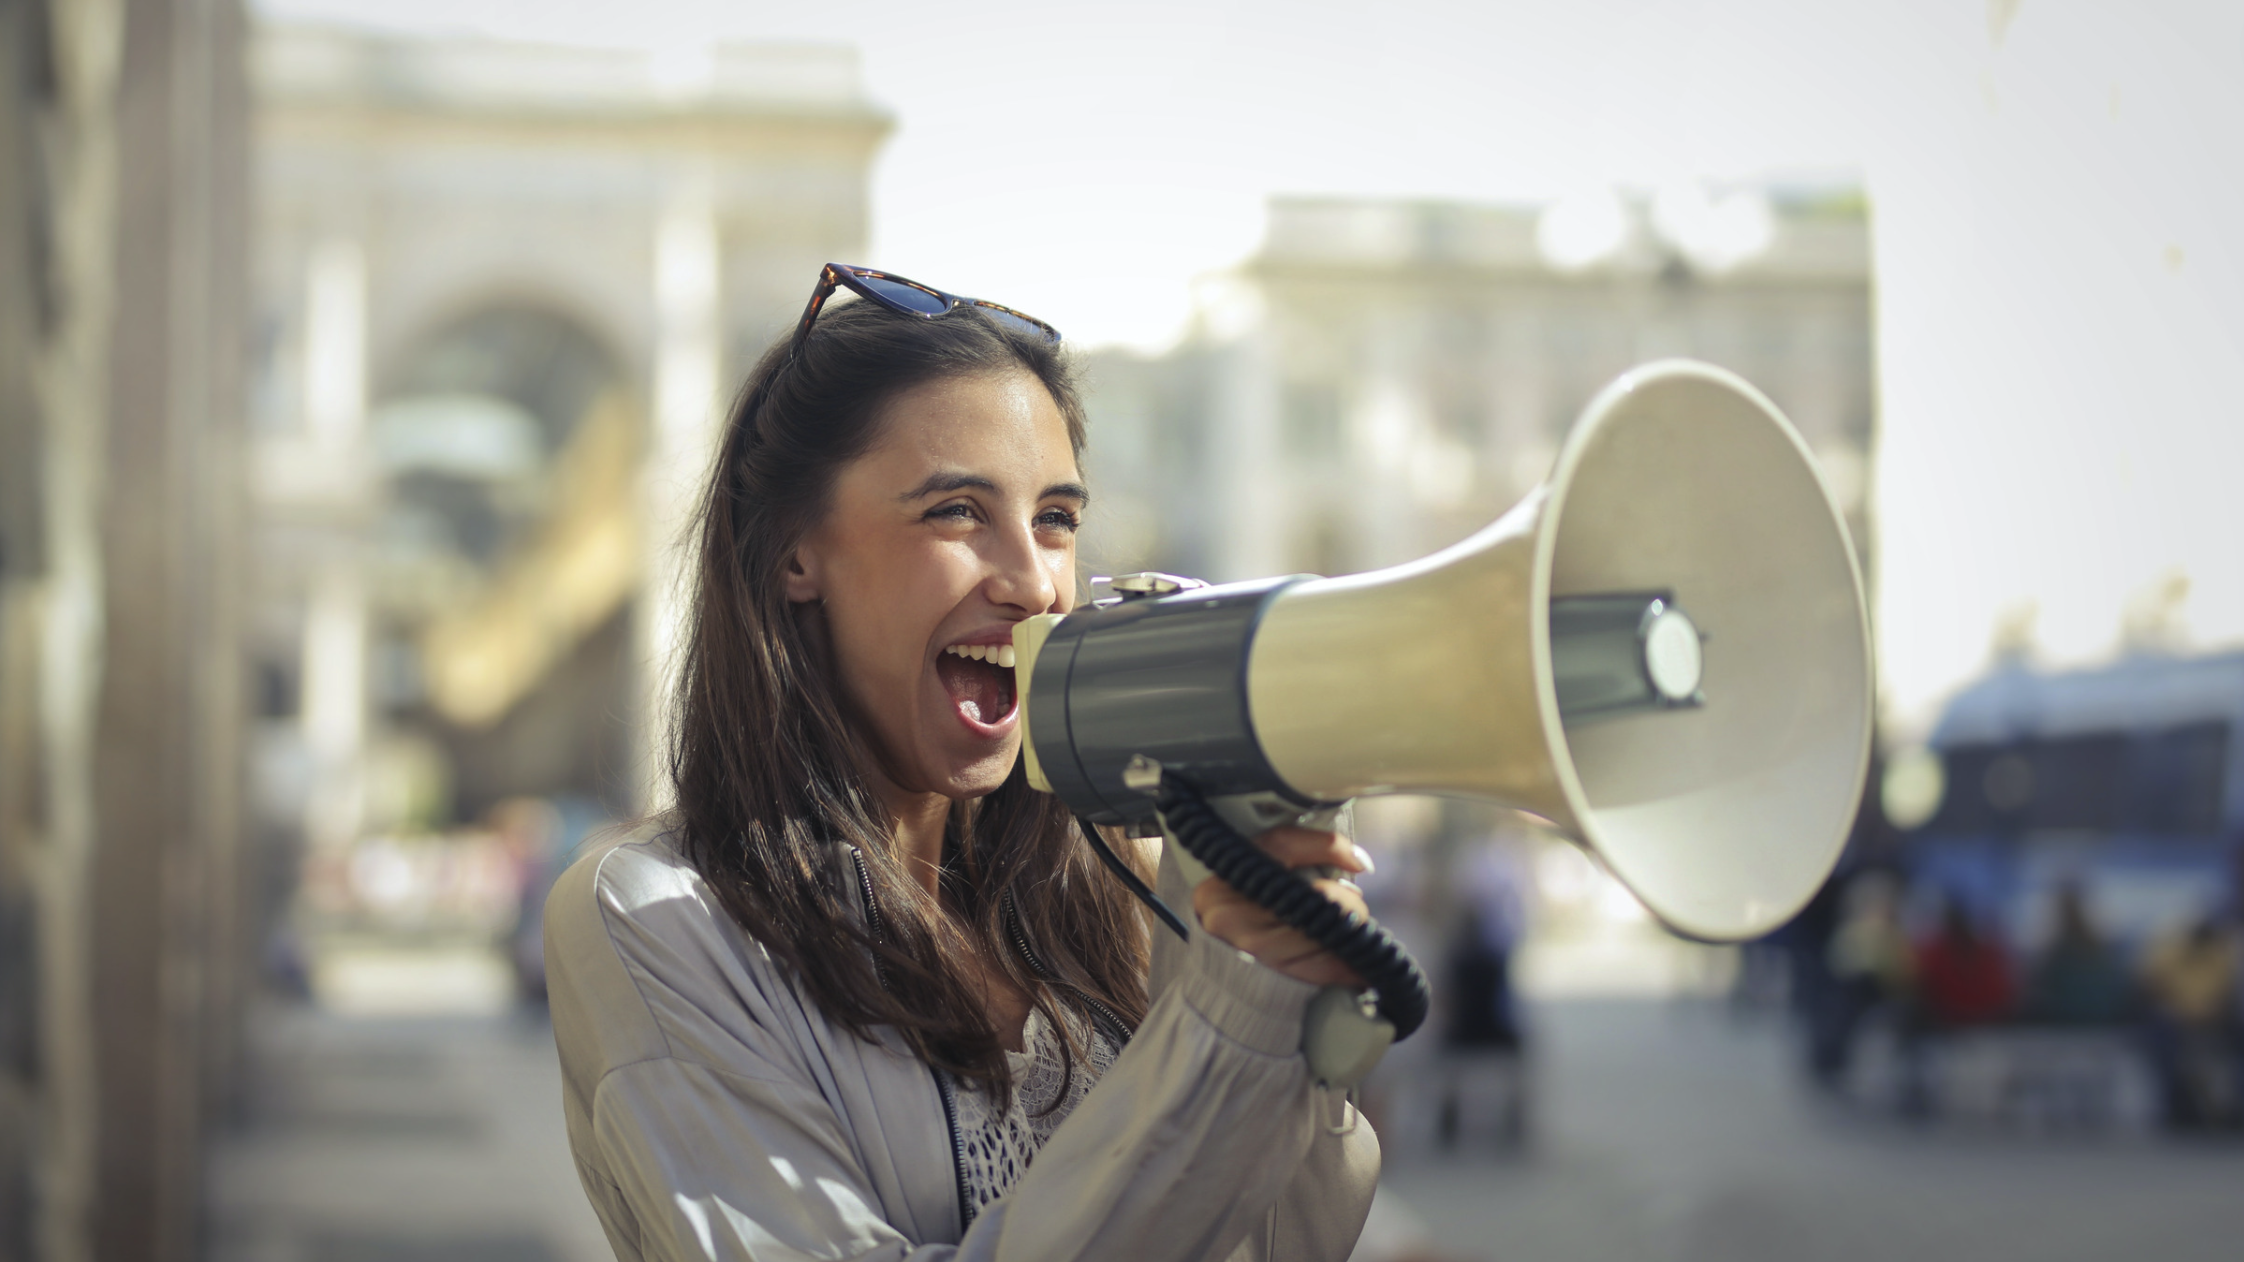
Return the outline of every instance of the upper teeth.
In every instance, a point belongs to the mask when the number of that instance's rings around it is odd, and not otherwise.
[[[1013,645],[1002,645],[954,645],[946,647],[945,652],[976,660],[987,661],[1007,670],[1016,666],[1016,654]]]

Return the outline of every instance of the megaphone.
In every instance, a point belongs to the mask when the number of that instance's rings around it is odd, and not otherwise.
[[[1344,577],[1297,576],[1209,587],[1154,574],[1115,580],[1113,596],[1067,615],[1034,618],[1014,629],[1029,782],[1062,797],[1085,821],[1146,831],[1160,819],[1161,776],[1191,784],[1244,833],[1362,796],[1421,794],[1480,798],[1539,817],[1593,853],[1663,923],[1688,938],[1726,942],[1758,936],[1793,916],[1830,873],[1852,823],[1867,766],[1872,716],[1870,652],[1862,582],[1843,520],[1797,433],[1772,403],[1735,375],[1709,365],[1673,359],[1631,370],[1599,393],[1567,436],[1550,479],[1491,525],[1455,546],[1405,565]]]

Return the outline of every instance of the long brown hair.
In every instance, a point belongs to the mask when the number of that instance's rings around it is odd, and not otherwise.
[[[892,1026],[925,1061],[1001,1092],[1011,1089],[1002,1043],[974,974],[959,964],[975,957],[998,964],[1051,1020],[1055,994],[1089,996],[1136,1025],[1145,1011],[1146,928],[1125,891],[1097,865],[1059,799],[1028,789],[1020,765],[994,793],[951,807],[939,883],[954,918],[909,874],[893,840],[893,824],[865,783],[871,750],[850,724],[833,671],[823,621],[784,599],[784,570],[802,538],[822,520],[837,473],[877,442],[884,406],[900,392],[933,380],[1024,370],[1043,382],[1061,413],[1079,463],[1086,434],[1070,363],[1059,348],[1004,328],[970,310],[922,321],[861,302],[829,307],[791,362],[785,337],[762,356],[731,411],[700,513],[689,629],[681,665],[671,764],[683,849],[730,915],[796,977],[807,997],[835,1022],[871,1041],[878,1026]],[[1043,990],[1010,942],[1012,916],[1057,985]],[[860,916],[857,859],[860,855],[878,923]]]

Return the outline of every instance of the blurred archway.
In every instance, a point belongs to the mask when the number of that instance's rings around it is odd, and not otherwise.
[[[433,824],[478,818],[496,802],[516,794],[585,799],[617,814],[630,807],[633,695],[628,607],[640,564],[633,490],[642,423],[617,356],[571,317],[543,306],[504,301],[468,310],[413,341],[380,381],[367,428],[385,488],[374,529],[372,585],[377,622],[373,697],[390,733],[368,783],[369,824]]]

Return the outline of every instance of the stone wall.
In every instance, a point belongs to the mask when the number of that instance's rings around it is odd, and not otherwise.
[[[247,953],[236,917],[242,689],[237,646],[239,429],[247,138],[240,7],[230,0],[6,0],[0,13],[0,507],[0,1259],[190,1258],[199,1241],[201,1142],[234,1070]]]

